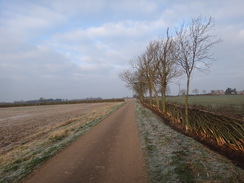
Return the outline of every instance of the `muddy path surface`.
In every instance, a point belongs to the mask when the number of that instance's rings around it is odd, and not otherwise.
[[[112,182],[121,183],[127,182],[128,183],[134,183],[138,182],[142,183],[147,182],[146,172],[143,157],[140,146],[135,120],[134,100],[129,100],[126,104],[116,111],[96,126],[94,127],[57,155],[52,158],[22,181],[24,183],[38,183],[42,182],[63,183],[69,182],[76,183],[76,182],[85,183],[108,183]]]

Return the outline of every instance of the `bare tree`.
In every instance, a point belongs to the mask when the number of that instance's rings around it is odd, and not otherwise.
[[[157,41],[151,41],[148,46],[145,55],[144,53],[144,58],[147,58],[145,59],[144,60],[144,65],[146,66],[145,68],[145,72],[148,78],[149,83],[149,87],[152,89],[155,96],[156,101],[156,105],[159,110],[159,97],[158,92],[156,87],[157,75],[157,62],[156,53],[158,48],[157,45]]]
[[[145,52],[140,56],[139,56],[137,60],[134,60],[134,63],[132,64],[134,67],[135,68],[143,74],[144,80],[147,85],[149,93],[149,100],[151,106],[153,102],[153,95],[155,96],[156,100],[156,105],[159,110],[159,99],[158,92],[156,86],[156,82],[157,74],[156,72],[157,70],[155,57],[156,41],[151,41],[147,47]]]
[[[199,93],[199,90],[197,89],[193,89],[192,92],[195,96],[196,95]]]
[[[209,53],[210,49],[217,43],[221,42],[221,39],[216,39],[216,35],[211,35],[210,33],[214,27],[214,20],[210,17],[209,19],[198,17],[199,18],[192,19],[190,25],[185,27],[184,23],[179,30],[176,30],[176,34],[178,46],[177,50],[178,54],[178,60],[179,64],[182,68],[186,74],[187,78],[185,101],[185,113],[186,117],[185,120],[186,126],[186,130],[190,129],[188,111],[188,100],[190,81],[191,76],[192,72],[196,69],[200,71],[203,71],[210,68],[211,64],[210,60],[213,60],[213,55]]]
[[[202,92],[204,95],[208,92],[204,89],[203,88]]]
[[[185,96],[186,94],[186,90],[185,89],[181,89],[179,93],[179,95]]]
[[[157,42],[156,48],[157,52],[156,54],[157,60],[157,71],[159,82],[161,87],[162,101],[162,107],[163,113],[166,113],[166,94],[168,85],[170,81],[174,78],[178,77],[182,74],[181,73],[178,68],[176,63],[177,59],[177,55],[176,50],[175,43],[172,37],[169,36],[169,29],[167,29],[167,37]]]
[[[126,87],[132,90],[136,93],[137,96],[139,96],[141,102],[142,101],[143,103],[144,99],[144,95],[147,89],[147,87],[145,83],[145,79],[142,72],[137,71],[133,72],[128,70],[119,74],[120,79],[126,82]]]

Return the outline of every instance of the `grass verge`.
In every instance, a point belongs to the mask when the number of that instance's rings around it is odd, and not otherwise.
[[[124,103],[119,103],[106,107],[105,107],[95,112],[90,113],[82,116],[78,118],[72,119],[62,122],[56,126],[52,127],[43,131],[39,138],[32,141],[24,144],[3,155],[1,155],[0,160],[0,182],[9,182],[13,183],[18,182],[22,178],[33,171],[37,167],[68,145],[101,121],[114,111],[121,107]]]
[[[144,108],[140,104],[136,104],[137,123],[141,140],[142,147],[145,157],[148,169],[149,178],[152,183],[161,182],[188,182],[186,183],[195,182],[219,182],[230,183],[234,182],[238,183],[244,182],[244,170],[241,169],[232,164],[231,161],[212,151],[207,148],[193,139],[183,135],[173,130],[163,123],[162,119],[159,118],[148,109]]]

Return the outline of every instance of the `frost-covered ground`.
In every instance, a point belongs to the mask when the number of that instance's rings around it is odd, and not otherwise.
[[[210,150],[193,139],[179,133],[171,129],[169,126],[165,125],[163,121],[149,110],[143,107],[139,104],[136,104],[137,122],[143,150],[148,169],[149,178],[151,182],[160,182],[164,183],[171,182],[188,182],[186,183],[195,182],[211,182],[238,183],[244,182],[244,170],[241,169],[232,164],[229,160]]]

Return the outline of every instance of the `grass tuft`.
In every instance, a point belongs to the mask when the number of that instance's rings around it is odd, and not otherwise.
[[[65,138],[68,134],[66,133],[69,132],[65,129],[61,129],[63,130],[56,131],[51,134],[49,138],[49,140],[53,143],[61,140]]]

